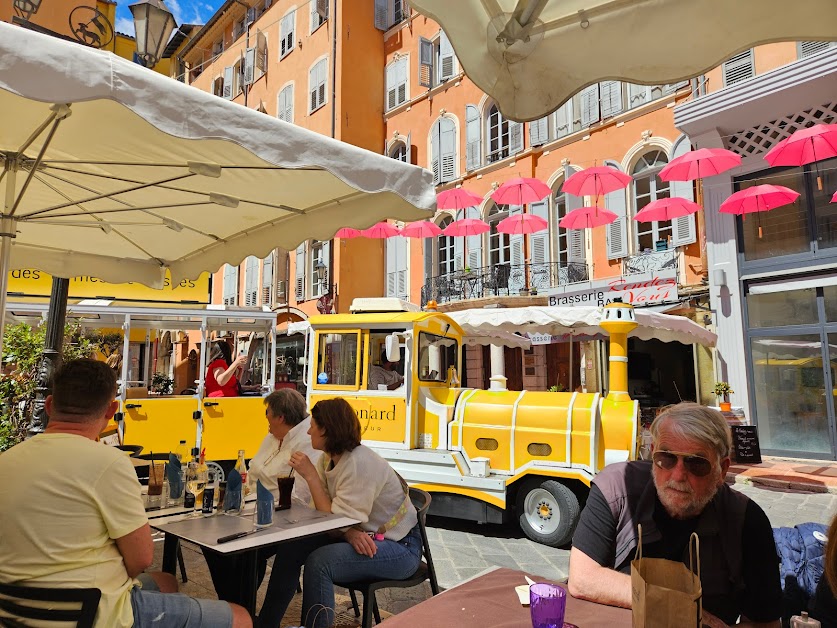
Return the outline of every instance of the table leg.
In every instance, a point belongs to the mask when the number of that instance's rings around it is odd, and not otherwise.
[[[244,580],[243,584],[244,602],[245,607],[254,619],[256,616],[256,611],[257,595],[259,580],[258,567],[259,563],[258,558],[258,551],[254,550],[246,553],[244,556],[244,565],[243,574]]]
[[[176,576],[177,552],[179,545],[179,538],[170,534],[166,533],[164,537],[164,543],[162,563],[162,571]]]

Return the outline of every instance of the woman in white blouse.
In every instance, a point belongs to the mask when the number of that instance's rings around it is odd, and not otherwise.
[[[334,622],[334,582],[348,582],[369,579],[403,579],[412,575],[420,564],[422,547],[416,511],[409,497],[406,485],[385,460],[361,443],[361,428],[355,412],[344,399],[336,398],[318,402],[312,409],[310,434],[312,447],[324,452],[317,465],[302,450],[292,453],[289,464],[309,486],[314,506],[320,511],[339,514],[361,521],[357,525],[340,532],[338,538],[318,537],[306,539],[282,549],[274,567],[259,619],[261,626],[277,627],[298,585],[300,568],[304,562],[302,625],[308,628],[324,628]]]

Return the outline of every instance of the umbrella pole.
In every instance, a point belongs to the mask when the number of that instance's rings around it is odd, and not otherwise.
[[[2,360],[6,310],[8,278],[12,240],[16,235],[16,227],[14,219],[11,217],[15,199],[16,185],[17,161],[7,156],[4,163],[4,168],[0,178],[6,178],[6,183],[3,212],[0,216],[0,368],[5,364]]]
[[[51,380],[53,373],[61,366],[69,283],[69,278],[59,278],[53,277],[46,327],[45,342],[44,350],[40,359],[34,398],[31,422],[28,430],[30,437],[42,432],[48,425],[48,418],[45,407],[45,399],[51,392]]]

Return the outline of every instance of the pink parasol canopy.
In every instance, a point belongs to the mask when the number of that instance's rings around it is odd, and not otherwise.
[[[442,233],[442,229],[433,222],[425,220],[426,221],[421,221],[413,222],[405,226],[401,231],[402,236],[410,238],[422,238],[435,237]]]
[[[634,220],[641,222],[666,221],[693,214],[702,208],[696,203],[687,199],[678,197],[658,199],[649,203],[644,207],[634,216]]]
[[[501,233],[512,235],[537,233],[548,229],[548,224],[545,219],[537,215],[521,213],[507,217],[499,222],[497,226],[497,231]]]
[[[479,219],[467,218],[452,222],[442,232],[445,236],[460,237],[464,237],[478,235],[485,233],[490,230],[490,225]]]
[[[837,192],[835,192],[831,199],[830,203],[837,203]]]
[[[367,238],[384,239],[400,235],[401,231],[393,225],[384,221],[378,223],[372,227],[369,228],[362,231],[362,235]]]
[[[720,205],[719,212],[737,215],[771,210],[794,202],[801,195],[788,187],[765,184],[754,186],[734,193]]]
[[[347,239],[351,239],[359,237],[363,234],[360,230],[353,228],[347,228],[345,227],[338,230],[334,237],[338,238]]]
[[[765,154],[764,159],[772,166],[799,166],[837,156],[837,124],[819,124],[814,126],[798,130],[788,138],[780,142]]]
[[[727,149],[711,149],[703,148],[688,152],[674,159],[661,170],[659,174],[660,179],[664,181],[689,181],[719,174],[739,165],[741,161],[741,156]]]
[[[440,192],[437,196],[437,209],[449,209],[458,210],[474,206],[478,206],[482,203],[483,198],[462,188],[455,188]]]
[[[497,204],[515,205],[520,206],[529,203],[534,203],[542,200],[551,194],[551,189],[540,180],[533,178],[522,178],[518,177],[505,182],[501,185],[492,193],[491,197]]]
[[[597,166],[584,169],[575,173],[566,180],[562,187],[563,192],[578,196],[592,196],[599,197],[611,192],[627,187],[633,181],[630,176],[610,166]]]
[[[561,219],[559,226],[566,229],[580,229],[593,228],[614,222],[619,216],[603,207],[593,206],[586,206],[574,210],[570,212]]]

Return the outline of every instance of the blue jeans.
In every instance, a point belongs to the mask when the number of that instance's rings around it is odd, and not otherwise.
[[[232,628],[232,610],[228,603],[223,601],[192,598],[182,594],[172,593],[161,593],[152,578],[146,574],[140,574],[139,578],[143,588],[135,586],[131,592],[131,601],[134,619],[134,628]]]
[[[264,601],[259,617],[259,625],[263,628],[277,628],[295,592],[299,579],[300,567],[304,564],[302,617],[300,625],[309,628],[325,628],[332,625],[335,617],[334,582],[349,582],[370,579],[404,579],[413,574],[421,561],[422,545],[418,524],[400,541],[375,541],[377,552],[373,558],[358,554],[348,542],[335,540],[323,536],[308,538],[279,548]]]

